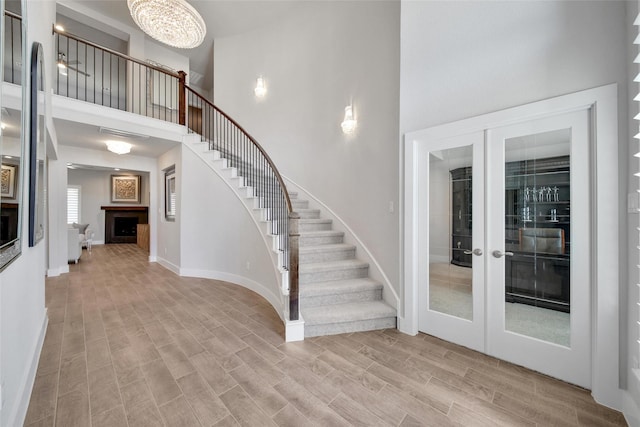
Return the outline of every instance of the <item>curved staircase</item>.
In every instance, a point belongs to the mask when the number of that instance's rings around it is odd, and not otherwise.
[[[294,210],[300,215],[299,226],[299,289],[300,309],[304,323],[304,336],[308,337],[396,327],[396,311],[382,300],[383,285],[368,277],[368,264],[356,258],[356,247],[343,242],[344,233],[332,229],[332,220],[321,218],[321,211],[317,209],[310,209],[308,200],[299,199],[296,192],[288,191]],[[198,136],[194,135],[184,142],[224,179],[228,181],[240,199],[253,209],[257,223],[268,223],[269,215],[252,188],[246,186],[237,169],[228,167],[223,154],[216,150],[210,150],[208,143],[203,143]],[[274,239],[274,262],[277,262],[276,236],[271,234],[272,227],[268,225],[259,227],[265,235]]]

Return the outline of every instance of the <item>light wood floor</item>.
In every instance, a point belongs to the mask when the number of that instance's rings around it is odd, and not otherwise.
[[[426,335],[410,337],[391,330],[310,339],[300,343],[284,343],[282,323],[270,305],[259,296],[240,287],[217,281],[178,277],[156,264],[146,262],[146,255],[134,245],[95,246],[91,255],[84,251],[79,265],[71,265],[69,274],[47,280],[46,290],[49,324],[25,425],[71,427],[284,425],[288,426],[379,425],[406,426],[429,425],[493,426],[498,425],[626,425],[621,414],[596,404],[588,392]]]

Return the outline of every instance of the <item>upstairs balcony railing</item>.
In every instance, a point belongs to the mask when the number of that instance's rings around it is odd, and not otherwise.
[[[56,94],[75,99],[187,126],[189,132],[199,134],[209,145],[209,149],[219,151],[230,167],[235,167],[247,187],[251,188],[263,207],[271,228],[270,233],[276,237],[280,268],[287,272],[288,280],[283,285],[289,296],[289,320],[299,320],[298,261],[298,214],[293,211],[291,201],[280,173],[264,149],[234,120],[186,84],[186,74],[181,71],[175,71],[161,65],[145,62],[54,28],[56,65],[52,86]],[[5,69],[5,81],[21,85],[22,63],[22,46],[20,17],[5,10],[5,67],[10,63],[10,67]]]
[[[5,10],[4,21],[4,34],[5,40],[4,63],[4,80],[10,83],[21,85],[22,81],[22,38],[21,17],[15,13]]]

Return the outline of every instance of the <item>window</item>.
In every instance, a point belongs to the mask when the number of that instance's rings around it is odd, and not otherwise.
[[[175,166],[165,170],[165,218],[169,221],[174,221],[176,213],[176,199],[177,195],[176,190],[176,185]]]
[[[67,187],[67,224],[80,223],[80,194],[81,186],[76,186],[71,185]]]

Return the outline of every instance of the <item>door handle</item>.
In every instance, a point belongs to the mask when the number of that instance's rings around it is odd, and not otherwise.
[[[504,256],[512,256],[515,254],[512,252],[505,251],[504,253],[499,250],[494,250],[492,253],[492,255],[496,258],[500,258]]]
[[[483,251],[479,248],[477,248],[472,251],[473,250],[466,250],[465,249],[464,254],[468,255],[472,254],[477,256],[481,256],[483,253]]]

